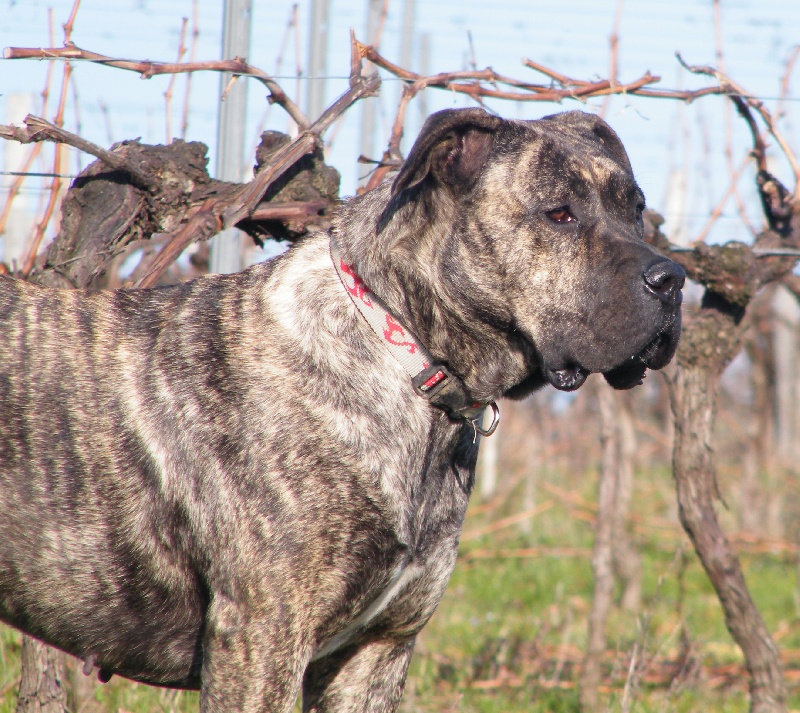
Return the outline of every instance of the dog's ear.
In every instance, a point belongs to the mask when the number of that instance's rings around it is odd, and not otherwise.
[[[559,124],[569,126],[582,133],[586,134],[595,139],[599,139],[611,156],[631,174],[632,168],[626,151],[617,133],[602,119],[596,115],[589,113],[575,110],[543,117],[543,120],[552,121]]]
[[[446,186],[467,189],[471,187],[479,175],[493,147],[495,133],[504,120],[481,109],[466,109],[443,110],[428,117],[408,157],[395,180],[392,189],[392,195],[396,195],[403,190],[419,185],[430,175]]]

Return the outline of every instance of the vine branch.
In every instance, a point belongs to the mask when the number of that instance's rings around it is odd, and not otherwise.
[[[144,80],[160,75],[188,73],[200,71],[210,71],[252,77],[262,83],[270,92],[269,101],[280,105],[302,130],[309,129],[310,123],[306,116],[270,75],[258,68],[250,65],[242,58],[219,60],[168,63],[145,60],[130,60],[114,58],[77,47],[73,42],[67,42],[62,48],[36,48],[6,47],[2,55],[6,59],[35,59],[81,61],[86,61],[138,73]]]

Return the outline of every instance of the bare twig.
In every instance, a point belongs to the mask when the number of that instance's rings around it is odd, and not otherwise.
[[[383,32],[385,27],[386,20],[388,16],[389,4],[389,0],[384,0],[382,4],[380,13],[374,37],[369,38],[369,40],[375,48],[380,47]],[[368,71],[368,67],[365,69]]]
[[[67,22],[63,25],[65,44],[69,42],[70,40],[77,13],[79,9],[81,0],[74,0],[74,2],[69,16]]]
[[[0,214],[0,234],[3,234],[9,217],[11,213],[13,202],[19,193],[28,173],[33,163],[41,151],[43,144],[37,144],[32,149],[19,169],[19,175],[15,176],[14,181],[8,189],[4,206]],[[4,127],[0,127],[0,137]]]
[[[610,87],[613,88],[617,86],[618,78],[619,42],[619,32],[624,4],[624,0],[617,0],[612,32],[609,39],[610,45],[610,64],[609,73]],[[605,117],[609,107],[612,94],[606,96],[600,112],[600,117]]]
[[[152,192],[159,191],[159,183],[157,179],[139,170],[136,166],[129,163],[123,156],[109,151],[93,143],[59,127],[39,117],[28,115],[24,121],[25,127],[10,125],[0,125],[0,138],[10,139],[23,143],[30,143],[46,141],[51,141],[72,146],[101,160],[112,168],[125,171],[130,175],[134,183],[140,187]]]
[[[295,65],[295,87],[296,101],[301,102],[301,91],[303,70],[301,56],[302,56],[300,36],[300,28],[299,23],[297,2],[292,6],[292,25],[294,29]]]
[[[186,78],[184,100],[181,127],[181,138],[185,140],[188,128],[189,118],[192,73],[187,73]],[[192,5],[192,36],[190,50],[189,61],[193,63],[196,57],[196,52],[199,36],[198,0],[193,0]]]
[[[735,190],[736,185],[752,156],[749,155],[744,157],[737,168],[732,172],[729,184],[724,194],[717,204],[712,210],[706,223],[696,237],[694,242],[701,242],[705,240],[714,224],[715,224],[721,215],[728,200]]]
[[[171,118],[171,105],[174,86],[177,75],[172,74],[167,88],[164,93],[165,101],[166,137],[166,143],[168,144],[172,141]],[[177,62],[180,63],[186,52],[185,41],[188,22],[188,18],[183,18],[180,35],[178,51]]]
[[[392,168],[396,167],[402,159],[400,148],[407,107],[413,98],[422,90],[430,86],[466,94],[477,100],[487,97],[518,101],[540,101],[559,102],[565,99],[585,99],[591,96],[603,96],[614,93],[633,93],[636,89],[661,80],[647,73],[633,82],[623,85],[616,85],[612,90],[610,81],[582,82],[566,78],[538,65],[536,67],[563,80],[565,88],[557,89],[550,85],[539,85],[518,80],[498,74],[491,69],[449,72],[426,77],[402,68],[381,56],[374,47],[355,43],[360,57],[408,82],[404,88],[396,114],[388,147],[378,167],[367,182],[365,189],[370,190],[378,185]],[[511,91],[499,90],[498,86],[510,87]],[[535,66],[530,61],[526,61],[527,66]]]
[[[611,80],[586,81],[570,78],[531,60],[525,60],[523,64],[550,78],[548,85],[526,82],[499,74],[490,68],[457,72],[448,72],[430,76],[424,76],[398,66],[385,58],[374,47],[355,42],[354,46],[360,59],[365,59],[406,82],[395,117],[388,147],[379,165],[366,185],[368,191],[379,184],[390,170],[398,165],[402,158],[399,148],[408,104],[422,90],[430,86],[468,95],[477,101],[483,98],[493,98],[524,102],[531,101],[559,102],[569,99],[585,101],[589,98],[625,94],[689,101],[710,94],[727,94],[719,85],[691,91],[648,89],[661,79],[647,72],[635,81],[619,84],[614,76]]]
[[[147,267],[137,285],[143,287],[155,284],[163,272],[189,243],[210,237],[221,229],[233,226],[252,217],[266,189],[294,163],[319,145],[320,137],[351,104],[363,97],[373,95],[381,84],[377,72],[363,77],[359,55],[354,46],[349,89],[310,126],[303,115],[293,115],[299,126],[305,127],[294,141],[276,152],[269,163],[262,165],[253,180],[234,193],[210,200],[168,239],[165,247]],[[128,172],[135,184],[154,193],[159,191],[158,182],[129,163],[123,156],[110,152],[41,119],[28,116],[24,127],[0,126],[0,137],[16,140],[25,143],[50,140],[74,146],[99,158],[111,167]],[[68,44],[63,51],[56,52],[62,58],[77,57],[140,72],[143,76],[199,69],[211,69],[255,76],[263,79],[266,75],[238,60],[204,63],[188,63],[168,65],[122,60],[113,60],[75,48]],[[40,56],[22,51],[6,50],[6,56]]]
[[[720,0],[713,0],[713,18],[715,41],[715,53],[718,67],[724,74],[725,70],[724,61],[722,24]]]
[[[731,97],[733,103],[742,118],[744,119],[750,130],[753,142],[752,157],[756,160],[757,166],[759,171],[767,171],[767,166],[766,145],[760,133],[747,103],[741,97]]]
[[[28,249],[22,273],[23,277],[27,277],[32,270],[38,251],[59,199],[62,185],[62,180],[60,176],[64,148],[62,143],[57,143],[54,150],[53,174],[48,201],[41,219],[36,226]],[[54,122],[55,127],[60,129],[63,125],[64,117],[72,67],[70,63],[65,62],[59,102]],[[81,0],[74,0],[73,6],[67,22],[63,26],[65,43],[69,42]]]
[[[288,113],[301,129],[307,129],[309,125],[308,119],[271,76],[259,69],[250,65],[240,58],[195,62],[173,63],[117,59],[79,48],[70,42],[61,48],[28,48],[10,47],[5,49],[3,55],[4,59],[55,59],[87,61],[138,73],[145,79],[158,75],[205,71],[228,73],[238,76],[250,76],[264,84],[270,92],[270,101],[279,104]]]
[[[462,542],[473,540],[511,526],[545,512],[555,506],[555,501],[551,500],[547,500],[539,505],[503,518],[501,518],[487,525],[464,532],[461,537]]]
[[[250,216],[250,220],[259,221],[302,222],[317,216],[322,211],[329,207],[329,203],[325,201],[313,201],[301,202],[287,202],[281,203],[273,202],[261,204],[253,210]]]
[[[136,287],[147,287],[156,284],[161,274],[189,244],[198,240],[210,238],[220,230],[232,227],[243,220],[252,218],[259,202],[267,188],[301,157],[314,150],[323,134],[341,113],[360,98],[374,94],[380,85],[380,79],[376,73],[363,77],[359,62],[351,74],[349,90],[327,108],[307,130],[300,133],[293,141],[277,151],[268,163],[262,165],[251,182],[242,186],[232,198],[211,200],[180,229],[173,234],[164,248],[147,268],[142,278],[136,283]]]
[[[477,71],[477,59],[474,44],[472,33],[470,30],[467,30],[467,34],[469,53],[469,65],[471,70]]]
[[[775,116],[779,119],[783,116],[784,106],[789,93],[790,83],[790,79],[800,53],[800,43],[794,47],[786,64],[785,70],[781,80],[781,88],[779,98],[775,112]]]
[[[721,73],[725,73],[721,6],[719,0],[713,0],[713,12],[714,20],[716,61]],[[725,122],[725,138],[724,153],[729,173],[735,175],[733,152],[733,133],[731,109],[730,104],[726,103],[724,112]],[[730,194],[733,198],[741,221],[749,230],[754,237],[757,232],[749,221],[744,203],[738,189],[738,184],[734,181],[731,185]],[[740,97],[732,97],[733,101],[744,102]]]
[[[381,56],[374,47],[357,43],[357,47],[360,57],[369,61],[401,79],[415,84],[418,92],[421,88],[432,87],[443,88],[454,92],[466,94],[474,98],[484,97],[497,98],[518,101],[538,101],[559,102],[565,99],[576,99],[591,96],[603,96],[609,93],[632,92],[636,89],[660,81],[660,78],[647,73],[637,80],[628,84],[618,86],[612,91],[608,79],[595,82],[575,82],[572,88],[558,89],[550,85],[539,85],[518,80],[499,74],[490,68],[476,71],[447,72],[426,77],[402,68]],[[493,87],[502,86],[510,87],[512,91],[503,91]]]
[[[75,135],[82,135],[82,125],[80,109],[80,99],[78,91],[78,86],[75,78],[73,75],[71,83],[73,111],[75,119],[74,126]],[[81,152],[75,151],[75,171],[78,175],[83,169],[83,156]]]
[[[213,200],[209,199],[181,228],[171,235],[163,249],[153,257],[152,261],[144,268],[144,273],[134,286],[140,288],[152,287],[157,284],[160,277],[179,256],[186,247],[203,235],[210,237],[223,230],[223,224],[215,210]]]
[[[231,227],[244,218],[250,215],[268,186],[273,181],[288,167],[301,157],[314,149],[320,137],[343,111],[358,99],[375,94],[381,82],[376,73],[364,77],[358,74],[348,91],[338,99],[305,131],[300,134],[293,142],[277,152],[270,163],[262,166],[252,181],[247,184],[235,204],[225,211],[223,219],[224,227]]]
[[[759,115],[766,126],[768,131],[778,144],[791,167],[794,177],[796,189],[796,197],[800,188],[800,163],[787,142],[775,126],[774,120],[770,112],[762,102],[748,94],[744,89],[719,70],[709,66],[697,65],[689,65],[678,55],[676,56],[683,67],[692,73],[715,77],[719,84],[720,93],[727,95],[731,98],[742,113],[741,107],[745,106],[754,111]],[[753,124],[749,121],[752,132]]]
[[[276,76],[280,76],[282,72],[284,61],[284,56],[287,51],[290,40],[297,21],[297,6],[296,4],[291,7],[290,14],[279,49],[275,62],[275,67],[274,72]],[[264,130],[272,108],[272,104],[268,104],[265,108],[263,112],[256,131],[254,135],[254,140],[248,155],[254,155],[261,135]],[[302,72],[298,64],[297,68],[298,72]],[[299,89],[298,87],[297,96],[299,102]],[[296,132],[289,130],[290,135]]]
[[[44,144],[38,142],[29,153],[25,161],[22,165],[19,170],[20,175],[16,176],[8,191],[3,209],[0,213],[0,235],[4,232],[9,217],[11,212],[13,202],[18,194],[26,178],[25,174],[29,172],[34,162],[41,151]],[[42,100],[41,113],[44,117],[47,114],[50,89],[55,63],[49,61],[47,69],[45,82],[41,94]],[[2,136],[2,127],[0,127],[0,136]]]

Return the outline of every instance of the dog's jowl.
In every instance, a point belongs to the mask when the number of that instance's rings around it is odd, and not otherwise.
[[[502,396],[521,397],[546,383],[565,390],[577,389],[591,372],[600,372],[615,388],[629,388],[673,357],[679,333],[683,270],[642,242],[644,199],[619,139],[606,123],[576,111],[535,121],[507,121],[473,108],[432,115],[396,178],[340,207],[331,233],[310,236],[276,259],[235,275],[205,277],[183,285],[139,291],[95,292],[53,290],[0,276],[0,618],[110,674],[165,686],[200,688],[202,711],[290,711],[299,693],[310,711],[393,711],[399,702],[416,635],[432,615],[448,582],[473,481],[478,415]]]

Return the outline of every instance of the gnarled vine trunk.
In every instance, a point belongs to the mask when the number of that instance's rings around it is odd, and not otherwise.
[[[22,643],[21,656],[21,667],[22,671],[16,713],[67,713],[67,695],[64,687],[65,677],[64,654],[29,637],[25,636]]]
[[[673,455],[673,467],[681,523],[690,538],[721,603],[727,627],[743,653],[750,679],[751,713],[775,713],[786,710],[786,693],[779,653],[748,590],[736,552],[722,530],[716,514],[714,501],[717,495],[712,443],[718,375],[704,366],[680,364],[670,382],[671,403],[675,420],[675,439]]]

